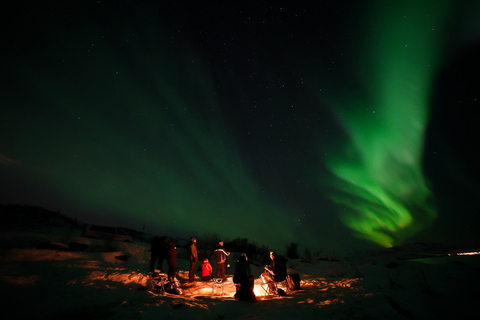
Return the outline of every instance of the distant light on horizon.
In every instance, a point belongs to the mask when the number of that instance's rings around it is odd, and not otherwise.
[[[449,254],[449,256],[454,255],[480,255],[480,252],[461,252],[459,253],[453,254]]]

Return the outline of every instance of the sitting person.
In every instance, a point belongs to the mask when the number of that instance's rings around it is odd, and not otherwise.
[[[275,293],[275,285],[271,282],[280,282],[285,280],[287,275],[286,259],[283,256],[277,255],[272,251],[270,254],[270,258],[272,261],[272,265],[265,266],[265,272],[261,274],[263,282],[268,284],[270,294],[271,293]]]
[[[235,299],[240,300],[252,302],[256,301],[256,297],[254,293],[254,278],[251,273],[251,269],[246,254],[242,253],[237,262],[233,279],[234,284],[235,282],[236,290]]]
[[[206,281],[211,280],[213,271],[212,267],[207,257],[203,260],[202,267],[202,276],[204,281]]]

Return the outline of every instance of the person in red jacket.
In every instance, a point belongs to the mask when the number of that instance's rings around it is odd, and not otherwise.
[[[205,281],[211,280],[212,275],[213,271],[212,267],[207,257],[203,260],[202,267],[202,276]]]

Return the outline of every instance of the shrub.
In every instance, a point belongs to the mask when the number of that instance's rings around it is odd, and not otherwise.
[[[287,250],[286,254],[287,258],[292,259],[297,259],[299,258],[298,251],[298,244],[293,242],[288,246],[287,245]]]

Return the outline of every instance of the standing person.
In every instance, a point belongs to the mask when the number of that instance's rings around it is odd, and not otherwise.
[[[158,270],[162,271],[163,267],[163,261],[165,257],[165,253],[166,245],[164,241],[164,237],[160,237],[156,236],[152,239],[151,246],[151,250],[150,248],[151,253],[150,266],[150,272],[154,273],[155,269],[155,265],[158,261],[157,268]]]
[[[225,250],[223,246],[223,241],[219,241],[219,243],[218,248],[214,251],[216,259],[216,278],[222,278],[224,282],[226,280],[225,271],[225,266],[227,262],[228,256],[231,254]]]
[[[204,281],[206,281],[211,280],[213,272],[213,269],[207,257],[203,260],[202,267],[202,276]]]
[[[194,283],[195,281],[195,270],[196,264],[198,260],[198,256],[196,244],[196,240],[193,236],[190,240],[190,243],[188,248],[189,254],[190,265],[189,274],[189,282]]]
[[[235,283],[240,283],[243,281],[242,280],[246,279],[252,275],[250,265],[248,261],[247,255],[244,253],[242,253],[238,260],[235,267],[235,271],[233,281]]]
[[[177,265],[176,258],[177,252],[174,241],[173,242],[172,240],[168,242],[168,276],[170,283],[174,283]]]

